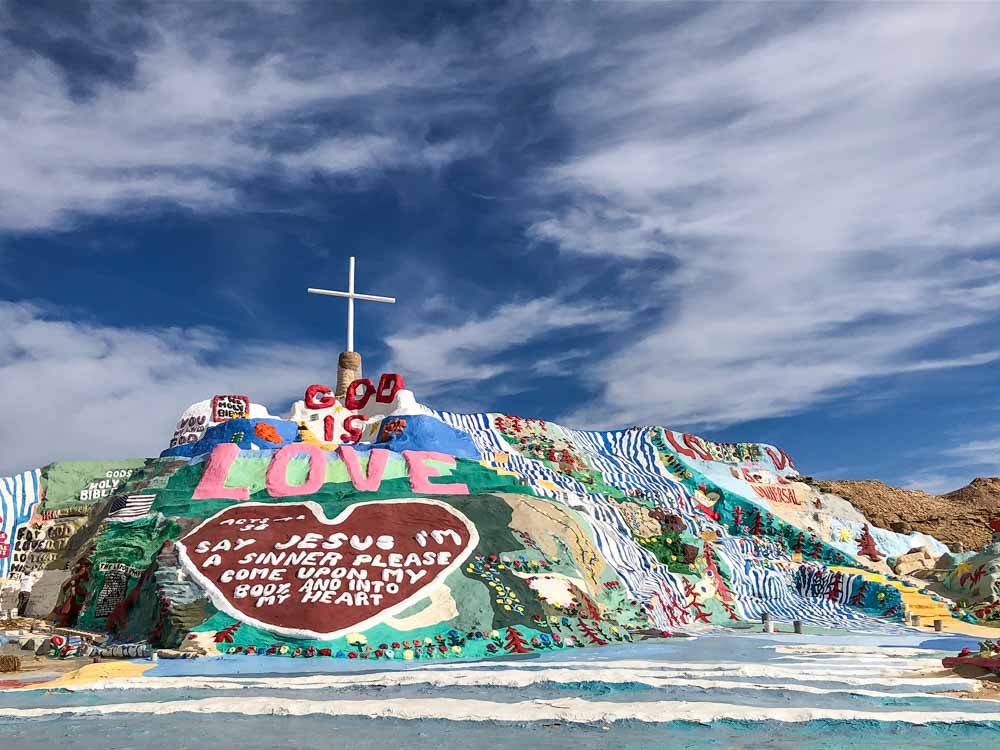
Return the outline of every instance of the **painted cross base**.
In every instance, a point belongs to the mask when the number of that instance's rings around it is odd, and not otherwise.
[[[343,400],[346,394],[348,386],[355,380],[362,378],[362,359],[359,353],[351,351],[341,352],[338,359],[338,367],[336,393],[337,398]]]

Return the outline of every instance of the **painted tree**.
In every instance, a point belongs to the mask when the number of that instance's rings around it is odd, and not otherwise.
[[[241,622],[238,621],[221,630],[216,632],[214,639],[214,643],[233,643],[235,633],[241,626]]]
[[[514,626],[508,626],[506,630],[504,648],[509,653],[529,653],[533,650],[524,637]]]
[[[73,570],[72,576],[63,584],[61,591],[62,602],[54,612],[57,617],[58,624],[65,627],[74,627],[85,603],[91,579],[92,562],[91,557],[96,549],[92,546],[78,561]]]
[[[727,613],[730,621],[739,621],[740,619],[735,610],[733,604],[727,602],[723,602],[722,605],[724,609]]]
[[[730,603],[732,598],[724,579],[719,570],[712,551],[707,540],[703,540],[704,552],[707,571],[712,573],[720,599],[725,603]]]
[[[849,603],[852,606],[863,606],[866,593],[868,589],[868,581],[862,580],[860,587],[854,595],[850,598]]]
[[[810,540],[814,545],[811,554],[812,559],[820,559],[822,555],[822,544],[815,536],[811,536]]]
[[[796,538],[793,551],[796,553],[802,554],[804,551],[804,533],[799,532]]]
[[[875,539],[871,536],[869,525],[865,524],[861,533],[856,541],[859,549],[858,554],[868,557],[871,560],[876,562],[881,560],[882,558],[876,547]]]
[[[582,618],[578,618],[577,623],[582,632],[587,636],[589,642],[594,645],[605,645],[609,642],[601,637],[599,630],[595,631],[593,627]]]
[[[599,608],[592,598],[585,592],[575,585],[571,583],[569,587],[570,592],[579,604],[578,609],[582,615],[595,620],[601,620],[601,614]]]
[[[831,601],[838,601],[842,593],[842,573],[837,570],[832,578],[827,594],[827,598]]]
[[[734,509],[734,522],[736,533],[738,533],[743,523],[744,512],[742,506],[736,505]]]
[[[762,514],[758,511],[755,510],[752,525],[751,534],[755,536],[763,536],[764,532]]]
[[[689,611],[693,611],[694,615],[694,621],[699,621],[709,623],[711,618],[701,605],[698,600],[697,594],[689,581],[685,578],[683,578],[685,589],[685,595],[689,598],[688,605]]]

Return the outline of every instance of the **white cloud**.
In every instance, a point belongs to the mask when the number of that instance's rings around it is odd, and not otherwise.
[[[849,389],[868,377],[993,362],[998,354],[977,349],[935,358],[925,352],[941,338],[995,317],[1000,301],[1000,268],[980,256],[1000,243],[1000,134],[994,126],[1000,118],[1000,58],[994,52],[1000,14],[993,5],[835,5],[804,14],[802,8],[732,4],[713,7],[679,24],[636,23],[623,40],[614,33],[619,13],[608,13],[608,41],[572,58],[581,68],[558,95],[556,109],[570,137],[570,154],[535,178],[540,197],[560,196],[564,205],[535,220],[528,235],[555,242],[566,253],[611,258],[627,269],[652,259],[672,258],[677,269],[642,287],[648,297],[662,298],[664,313],[612,355],[630,365],[627,372],[598,361],[587,374],[601,397],[565,418],[587,427],[649,421],[708,426],[793,413]]]
[[[177,418],[186,405],[208,398],[214,393],[244,393],[277,411],[301,395],[308,383],[335,381],[329,353],[305,346],[277,345],[249,342],[235,344],[206,329],[137,330],[87,324],[50,316],[32,305],[0,302],[0,412],[4,417],[0,433],[3,451],[0,461],[0,475],[44,465],[56,460],[155,456],[167,446]]]
[[[527,385],[526,373],[557,375],[565,371],[567,359],[583,355],[578,351],[543,357],[533,363],[513,353],[518,348],[554,333],[586,328],[591,334],[604,336],[620,328],[628,319],[621,311],[608,310],[592,305],[577,306],[554,298],[543,298],[521,303],[506,304],[479,318],[453,324],[410,326],[386,339],[391,352],[391,366],[406,376],[423,400],[454,390],[456,386],[467,395],[478,390],[482,383],[501,376],[510,376],[523,386]],[[478,410],[491,408],[481,395]]]
[[[918,490],[935,495],[942,495],[965,486],[972,480],[972,476],[963,477],[961,474],[932,471],[927,471],[908,476],[903,485],[903,489]]]
[[[99,46],[134,60],[134,78],[126,82],[97,81],[87,96],[75,95],[67,78],[51,61],[0,39],[5,72],[0,77],[0,230],[33,230],[67,226],[77,214],[128,210],[164,202],[204,211],[234,208],[243,197],[237,187],[243,179],[265,173],[295,179],[321,173],[356,177],[371,171],[403,166],[435,168],[484,147],[476,137],[430,142],[424,137],[431,104],[415,107],[414,101],[451,85],[458,74],[448,66],[452,53],[447,43],[433,38],[423,45],[387,38],[379,43],[349,32],[315,42],[282,38],[279,18],[260,21],[249,35],[235,33],[236,24],[252,18],[250,7],[241,16],[234,5],[214,14],[201,5],[165,6],[139,22],[150,40],[135,50],[115,48],[115,10],[95,11],[91,21],[108,26]],[[316,125],[310,117],[337,114],[336,124]],[[60,29],[65,43],[79,42],[73,29]],[[0,25],[15,26],[9,16]]]
[[[963,466],[975,466],[987,468],[992,475],[1000,475],[1000,436],[964,442],[943,452],[955,461],[954,465]]]

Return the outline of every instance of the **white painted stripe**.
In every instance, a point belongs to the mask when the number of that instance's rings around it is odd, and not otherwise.
[[[177,688],[222,691],[253,689],[306,690],[321,689],[347,689],[359,687],[393,688],[402,686],[425,685],[437,688],[460,687],[498,687],[521,688],[545,683],[572,684],[585,681],[612,684],[638,683],[654,688],[688,687],[713,691],[740,690],[769,692],[782,691],[816,695],[847,694],[894,700],[936,697],[927,692],[892,692],[845,685],[841,688],[819,687],[792,681],[768,684],[707,679],[685,676],[664,676],[656,672],[632,671],[619,669],[583,670],[554,668],[539,670],[508,669],[498,672],[487,672],[476,670],[457,670],[449,672],[419,671],[399,671],[371,674],[357,674],[251,677],[174,677],[109,679],[100,683],[81,686],[80,690],[116,690],[133,688],[152,689],[170,689]],[[976,691],[979,687],[977,681],[951,678],[926,686],[949,691]],[[874,681],[871,687],[898,687],[899,683]],[[916,680],[919,685],[924,685],[924,681]]]
[[[629,720],[653,723],[684,721],[703,723],[722,720],[759,722],[769,720],[790,723],[825,720],[892,722],[920,725],[931,723],[1000,722],[1000,712],[936,711],[863,711],[814,707],[763,708],[753,705],[734,705],[710,702],[660,701],[640,703],[623,703],[588,701],[577,698],[499,703],[489,701],[442,698],[406,698],[369,700],[321,701],[246,696],[235,702],[229,697],[214,697],[201,700],[181,700],[166,702],[143,702],[74,707],[0,708],[0,717],[12,719],[50,718],[62,715],[100,716],[122,714],[163,715],[181,713],[296,716],[317,715],[408,719],[438,719],[452,721],[501,721],[505,722],[560,721],[571,723],[611,722]]]

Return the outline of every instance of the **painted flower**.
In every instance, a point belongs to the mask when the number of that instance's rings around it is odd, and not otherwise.
[[[407,648],[403,652],[403,660],[412,660],[414,657],[414,650]]]
[[[349,645],[358,647],[367,645],[367,637],[360,633],[351,633],[346,636],[346,640]]]

